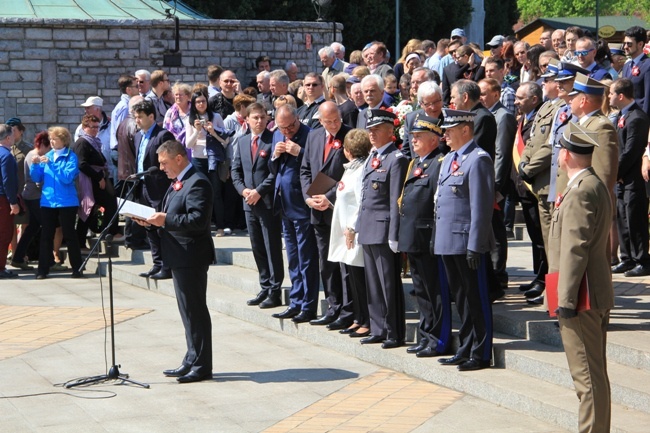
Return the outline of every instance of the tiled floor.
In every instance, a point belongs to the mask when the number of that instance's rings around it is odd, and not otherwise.
[[[398,433],[411,431],[462,397],[462,394],[430,383],[414,379],[400,373],[384,369],[364,377],[285,419],[264,431],[268,433],[370,432]]]
[[[27,306],[14,306],[0,305],[0,361],[55,343],[82,335],[89,332],[101,329],[110,321],[108,309],[103,316],[102,308],[90,307],[49,307]],[[115,323],[119,323],[147,313],[151,311],[146,309],[115,309]]]

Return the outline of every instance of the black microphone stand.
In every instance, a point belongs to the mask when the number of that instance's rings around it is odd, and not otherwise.
[[[73,381],[66,383],[65,388],[71,388],[76,386],[80,386],[104,382],[110,380],[119,380],[150,389],[150,385],[130,379],[128,374],[120,373],[119,368],[121,365],[116,364],[115,348],[114,315],[114,305],[112,265],[112,259],[110,251],[113,238],[108,232],[126,201],[131,195],[141,179],[136,177],[133,184],[120,204],[115,213],[99,237],[79,269],[79,273],[83,271],[93,254],[98,248],[103,238],[109,251],[108,258],[109,299],[110,323],[111,343],[112,365],[107,374],[91,377],[77,381]]]

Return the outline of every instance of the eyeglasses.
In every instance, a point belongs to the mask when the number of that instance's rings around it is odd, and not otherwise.
[[[295,127],[298,122],[298,121],[297,117],[290,125],[284,126],[284,127],[277,124],[276,124],[279,130],[283,131],[287,131],[290,130]]]
[[[304,83],[303,86],[306,87],[317,87],[321,84],[319,83]]]
[[[438,100],[426,103],[424,102],[420,102],[420,105],[423,107],[427,108],[434,105],[438,104],[442,102],[442,99],[438,99]]]
[[[207,104],[207,101],[204,99],[200,99],[202,100],[195,100],[195,103],[196,105],[201,104]]]
[[[546,68],[548,67],[548,63],[544,64],[540,63],[539,66],[541,68]]]
[[[622,42],[622,46],[633,46],[634,44],[634,42],[626,41],[624,42]]]
[[[137,83],[139,84],[143,84],[150,81],[148,80],[138,80]]]
[[[576,56],[580,56],[582,57],[587,56],[590,52],[596,50],[592,48],[593,49],[585,50],[578,50],[574,51],[574,52]]]

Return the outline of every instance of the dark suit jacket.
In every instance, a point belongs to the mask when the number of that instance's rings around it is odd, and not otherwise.
[[[505,196],[511,189],[514,186],[511,178],[511,174],[513,163],[513,149],[517,128],[517,123],[515,118],[505,107],[501,102],[497,102],[492,109],[497,125],[497,136],[495,144],[495,157],[494,161],[495,171],[495,190]]]
[[[356,105],[352,100],[348,99],[343,103],[338,106],[339,112],[340,112],[343,123],[351,128],[355,128],[357,124],[357,120],[359,115],[359,110]]]
[[[270,172],[268,163],[272,155],[273,139],[273,133],[265,128],[258,141],[258,151],[255,159],[253,162],[251,151],[252,134],[247,134],[238,138],[234,147],[236,149],[233,159],[231,173],[233,184],[240,196],[246,188],[254,189],[261,195],[261,199],[257,202],[256,207],[263,206],[267,209],[272,209],[273,201],[273,193],[276,175]],[[251,206],[244,202],[244,209],[248,211],[251,210]]]
[[[341,147],[337,149],[332,148],[328,156],[326,161],[323,161],[325,146],[327,139],[327,135],[324,128],[320,128],[309,132],[306,143],[300,170],[300,178],[304,200],[311,197],[306,194],[309,188],[320,171],[339,182],[345,170],[343,164],[348,162],[344,154],[343,145],[344,138],[351,129],[343,124],[334,138],[340,142]],[[333,209],[322,211],[311,209],[311,224],[324,224],[331,225]],[[324,194],[333,205],[336,198],[336,185]]]
[[[192,166],[180,181],[182,186],[178,191],[170,187],[164,201],[166,215],[164,228],[157,229],[161,237],[163,262],[172,269],[197,267],[212,264],[215,260],[215,252],[210,229],[213,201],[212,187],[208,179]]]
[[[320,99],[310,104],[305,104],[300,107],[297,111],[300,122],[312,129],[321,128],[322,126],[320,123],[318,113],[319,105],[326,101],[324,99]]]
[[[116,132],[118,144],[118,180],[124,180],[129,176],[137,172],[135,149],[134,137],[137,130],[137,126],[134,119],[129,116],[122,121],[118,127]]]
[[[626,189],[645,190],[645,183],[641,172],[642,158],[647,145],[650,120],[646,114],[637,103],[634,103],[626,114],[618,122],[616,126],[619,144],[619,161],[618,166],[617,181],[622,182]],[[623,125],[622,129],[619,125]]]
[[[269,160],[269,168],[270,172],[276,175],[275,181],[274,210],[276,214],[282,211],[284,217],[294,220],[305,219],[310,218],[310,209],[305,203],[302,192],[300,178],[300,168],[304,153],[306,142],[310,129],[301,123],[298,132],[290,139],[302,147],[298,156],[293,156],[287,153],[274,160],[271,159],[276,143],[285,141],[285,136],[277,129],[274,134],[272,151]]]
[[[443,94],[443,102],[445,106],[449,106],[451,99],[451,87],[458,79],[459,74],[462,74],[462,68],[455,61],[445,67],[443,71],[442,83],[441,83]]]
[[[623,77],[631,79],[634,86],[634,96],[635,100],[645,113],[650,115],[650,59],[644,54],[641,58],[638,66],[640,72],[636,75],[633,74],[634,68],[633,61],[627,62],[624,66],[620,75]]]
[[[487,152],[494,162],[495,156],[495,144],[497,136],[497,128],[496,121],[492,113],[479,102],[469,111],[476,113],[474,121],[474,140],[477,145]]]
[[[415,119],[418,114],[425,115],[424,109],[418,109],[406,115],[404,125],[404,139],[402,145],[402,151],[408,159],[412,159],[415,155],[412,148],[412,129]]]
[[[153,174],[145,176],[143,181],[141,193],[143,198],[154,208],[160,209],[161,202],[171,182],[163,171],[159,171]],[[143,163],[143,169],[147,170],[152,166],[159,167],[158,160],[157,149],[165,142],[169,140],[175,140],[174,135],[156,124],[153,130],[148,143]],[[135,135],[134,139],[136,160],[136,168],[137,166],[137,156],[139,153],[139,148],[142,138],[142,131],[138,131]]]
[[[436,148],[418,166],[419,156],[415,155],[411,164],[404,183],[399,212],[400,216],[398,247],[399,251],[410,253],[428,253],[430,249],[430,242],[434,228],[434,196],[437,186],[441,164],[444,157],[440,149]]]

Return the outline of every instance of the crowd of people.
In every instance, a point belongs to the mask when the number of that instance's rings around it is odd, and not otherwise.
[[[508,240],[514,237],[515,207],[519,203],[532,246],[534,280],[518,287],[531,305],[544,304],[547,274],[562,267],[553,255],[564,196],[578,185],[566,174],[590,169],[605,186],[611,203],[604,245],[611,272],[633,277],[650,275],[647,220],[650,164],[647,152],[650,102],[650,62],[644,52],[648,37],[644,28],[632,27],[625,32],[623,44],[610,44],[573,25],[565,30],[543,31],[537,45],[496,34],[486,45],[489,55],[465,37],[463,29],[453,29],[449,40],[409,40],[395,64],[384,42],[374,41],[348,55],[338,41],[317,51],[323,70],[301,72],[292,60],[276,69],[268,55],[256,58],[258,74],[246,87],[232,71],[213,64],[207,70],[207,83],[171,83],[166,70],[139,70],[119,77],[120,100],[108,117],[101,97],[91,96],[81,105],[86,113],[74,134],[59,126],[37,134],[33,148],[23,138],[24,127],[16,117],[0,126],[0,279],[17,277],[4,264],[11,244],[11,267],[31,269],[27,247],[40,230],[37,278],[46,278],[49,271],[64,268],[56,254],[64,237],[74,277],[81,276],[79,267],[88,232],[103,230],[117,210],[116,200],[133,174],[147,172],[135,190],[135,200],[159,210],[169,190],[179,185],[151,167],[159,166],[157,148],[172,139],[184,146],[191,165],[210,180],[212,199],[211,223],[218,237],[247,228],[259,274],[260,292],[247,304],[265,309],[282,306],[281,287],[285,271],[281,251],[285,242],[291,286],[288,307],[273,317],[324,326],[368,344],[380,343],[385,350],[405,345],[404,275],[411,275],[420,313],[419,340],[406,350],[420,358],[447,355],[450,351],[452,298],[461,317],[460,346],[454,356],[439,361],[466,371],[490,367],[492,355],[492,304],[508,287]],[[140,276],[156,279],[171,278],[170,263],[165,263],[160,234],[127,219],[123,238],[128,248],[151,248],[154,266]],[[560,319],[574,318],[573,298],[560,297]],[[328,305],[320,319],[316,315],[320,283]],[[607,321],[610,295],[606,288],[599,309],[608,310],[598,320]],[[122,239],[117,223],[108,228],[116,240]],[[569,233],[578,239],[588,229]]]

